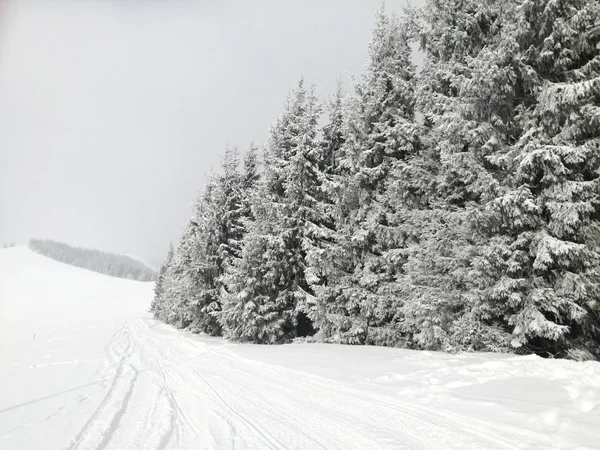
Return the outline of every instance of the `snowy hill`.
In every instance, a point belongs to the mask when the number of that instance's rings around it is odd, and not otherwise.
[[[126,256],[130,258],[143,264],[150,269],[156,272],[158,268],[159,264],[152,262],[145,258],[136,255],[130,254],[126,254],[123,256]]]
[[[154,284],[113,278],[53,261],[24,248],[0,249],[0,449],[264,449],[399,449],[498,448],[599,449],[598,432],[600,425],[600,364],[507,355],[475,354],[453,355],[374,347],[299,344],[280,346],[252,346],[182,333],[152,320],[147,312]]]
[[[28,247],[34,251],[40,254],[60,262],[66,263],[76,267],[83,268],[103,274],[139,281],[153,281],[156,275],[153,269],[142,262],[131,257],[124,255],[80,247],[76,247],[65,243],[46,239],[32,239],[29,240]]]

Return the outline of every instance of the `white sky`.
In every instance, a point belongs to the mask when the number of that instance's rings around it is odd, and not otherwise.
[[[375,0],[0,0],[0,245],[9,241],[24,243],[31,237],[51,238],[98,249],[136,255],[156,261],[161,258],[170,240],[175,240],[189,213],[190,205],[203,184],[205,173],[217,166],[226,144],[237,144],[243,151],[251,141],[262,143],[273,120],[281,110],[285,95],[301,74],[318,85],[319,92],[327,97],[333,90],[337,78],[359,74],[364,64],[374,13],[381,1]],[[387,9],[401,10],[404,0],[388,0]]]

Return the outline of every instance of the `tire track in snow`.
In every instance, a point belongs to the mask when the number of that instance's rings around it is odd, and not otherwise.
[[[311,442],[310,448],[314,449],[318,448],[327,449],[325,445],[313,436],[305,432],[296,426],[299,420],[298,416],[289,410],[289,404],[284,407],[280,404],[274,405],[265,408],[265,396],[255,392],[252,392],[252,397],[245,396],[244,400],[248,403],[252,403],[252,409],[256,411],[261,411],[265,414],[268,413],[270,419],[274,422],[278,423],[280,427],[290,429],[295,435],[301,435],[307,441]],[[226,385],[221,385],[220,389],[214,386],[214,380],[212,383],[207,380],[208,374],[202,374],[196,367],[192,367],[195,374],[209,387],[216,397],[232,411],[237,414],[238,409],[243,409],[243,406],[239,403],[240,398],[236,393],[231,391]],[[256,375],[230,366],[222,366],[222,373],[244,373],[248,374],[243,380],[237,379],[236,383],[244,386],[250,391],[253,391],[250,387],[256,379]],[[223,399],[224,395],[228,395],[232,400],[239,402],[233,406],[228,402]],[[250,422],[245,416],[239,417],[246,422]],[[316,422],[312,421],[312,426],[316,426]],[[295,423],[296,427],[291,426]]]
[[[127,409],[135,388],[139,372],[131,366],[135,370],[135,374],[129,385],[128,389],[117,412],[114,415],[107,429],[102,436],[102,439],[100,443],[97,447],[97,450],[104,450],[114,435]]]
[[[206,363],[200,371],[195,368],[201,363],[195,358],[189,362],[195,373],[195,377],[203,379],[210,389],[235,412],[250,410],[253,414],[258,413],[263,423],[266,419],[272,425],[268,427],[288,439],[296,440],[296,445],[287,442],[284,448],[330,448],[336,441],[331,439],[332,434],[343,440],[350,442],[349,436],[354,436],[354,443],[362,442],[361,448],[379,449],[379,445],[374,443],[377,437],[375,432],[370,431],[372,439],[368,440],[356,433],[356,425],[364,421],[362,416],[353,416],[343,411],[338,411],[337,405],[331,405],[316,419],[309,417],[298,417],[297,412],[307,405],[310,394],[299,398],[294,379],[293,395],[288,391],[282,391],[288,398],[279,398],[273,403],[266,403],[265,392],[256,391],[253,386],[257,384],[265,385],[265,375],[264,366],[254,369],[252,365],[240,364],[246,360],[240,361],[229,352],[225,353],[218,347],[213,347],[206,355]],[[180,352],[184,348],[197,351],[197,343],[178,332],[167,329],[168,333],[161,342],[173,343]],[[405,433],[404,440],[410,442],[415,447],[423,447],[422,434],[414,433],[410,437]],[[282,385],[289,386],[290,376],[286,371],[288,378],[275,380],[271,378],[266,381],[266,388]],[[229,388],[233,385],[244,386],[244,393],[240,395]],[[345,417],[344,421],[333,419],[330,413],[334,411]],[[321,430],[321,437],[328,437],[322,442],[315,435],[314,430]],[[398,435],[398,428],[387,428],[391,436]],[[387,440],[394,443],[394,449],[405,445],[393,440]],[[381,425],[371,422],[373,429],[381,429]],[[224,400],[224,396],[234,401],[233,406]],[[145,340],[152,340],[158,336],[151,334]],[[314,394],[326,398],[328,393]],[[193,377],[187,377],[187,383],[191,385],[190,381]],[[296,412],[290,405],[298,405]],[[323,410],[323,404],[318,404],[317,407]],[[369,430],[363,429],[363,435]],[[322,444],[329,441],[329,446]],[[193,389],[187,388],[193,394]],[[316,415],[311,411],[310,416]],[[227,374],[225,381],[223,374]],[[243,372],[246,376],[240,377]],[[304,429],[311,431],[305,433]]]
[[[180,448],[180,431],[177,420],[177,406],[174,399],[164,381],[158,367],[156,360],[153,355],[143,351],[145,345],[140,345],[140,339],[136,338],[135,334],[132,334],[134,338],[135,350],[142,368],[138,369],[138,374],[143,375],[151,375],[152,372],[156,372],[157,377],[161,382],[155,382],[153,378],[148,376],[149,380],[150,386],[155,386],[158,392],[156,401],[153,404],[151,410],[147,415],[143,430],[143,437],[147,436],[147,431],[157,426],[154,422],[156,416],[160,417],[163,412],[160,407],[161,399],[166,400],[168,411],[167,429],[161,434],[157,446],[158,450],[163,450],[167,448],[173,439],[177,439],[177,448]],[[143,441],[138,443],[138,448],[147,448],[147,445],[142,445]],[[130,322],[130,328],[138,323],[138,320]]]
[[[239,414],[245,410],[257,414],[256,418],[259,424],[259,433],[269,422],[270,436],[278,442],[281,448],[331,448],[335,440],[330,439],[332,434],[348,442],[361,442],[360,448],[380,448],[378,444],[356,433],[355,424],[361,422],[361,417],[352,416],[346,420],[345,424],[323,413],[319,419],[311,419],[307,417],[298,417],[298,412],[289,407],[297,399],[297,395],[291,399],[277,398],[273,404],[265,402],[267,394],[250,389],[254,383],[261,382],[265,372],[255,371],[249,372],[245,366],[241,367],[215,350],[205,353],[206,360],[195,358],[184,365],[193,367],[194,372],[183,380],[186,386],[181,387],[197,397],[200,392],[208,390],[192,384],[196,378],[203,378],[207,388],[223,402],[230,406],[225,408]],[[197,350],[197,346],[191,345],[192,341],[178,334],[174,334],[180,338],[174,340],[172,335],[167,339],[159,341],[164,345],[153,343],[160,346],[160,352],[167,346],[181,361],[189,358],[181,358],[181,349],[186,347],[190,350]],[[320,430],[321,436],[327,436],[328,446],[323,444],[314,434],[315,429]],[[233,385],[244,386],[244,395],[240,395],[229,388]],[[276,430],[280,436],[285,436],[286,444],[282,444],[273,435]],[[150,335],[143,338],[145,343],[153,342],[157,335]],[[421,446],[422,442],[405,436],[405,440]],[[181,364],[176,367],[180,373],[184,368],[186,375],[189,370]],[[206,363],[199,372],[195,367],[202,363]],[[238,375],[247,371],[248,375],[242,378]],[[397,435],[399,430],[395,429],[389,433]],[[306,408],[306,400],[298,404]],[[224,398],[235,400],[232,405]],[[173,342],[175,347],[163,344]],[[210,365],[214,369],[205,372]],[[238,420],[249,420],[238,416]],[[289,378],[283,384],[289,385]],[[249,448],[255,448],[259,444],[255,444]],[[300,421],[304,427],[297,426]],[[257,440],[248,436],[252,442]],[[311,431],[306,433],[303,428]],[[345,428],[340,432],[339,427]],[[260,441],[264,443],[264,436]],[[353,436],[352,440],[347,436]],[[399,448],[398,444],[393,447]]]
[[[169,426],[167,430],[161,437],[158,446],[158,450],[165,450],[171,441],[176,428],[176,416],[173,409],[172,404],[169,413]],[[162,391],[167,398],[170,403],[168,396]]]
[[[169,365],[165,365],[166,356],[162,348],[154,343],[149,337],[140,336],[139,342],[143,342],[143,345],[138,346],[138,351],[143,355],[142,358],[148,361],[148,356],[151,360],[149,366],[144,372],[155,372],[160,382],[161,389],[167,397],[170,408],[170,419],[169,423],[175,427],[168,431],[164,441],[165,449],[168,444],[174,435],[177,440],[177,447],[180,448],[183,431],[182,424],[177,420],[178,418],[191,429],[194,434],[201,435],[201,432],[196,424],[190,419],[179,405],[175,396],[170,386],[168,379],[172,379],[172,376],[168,373]],[[148,351],[149,344],[153,347],[153,351]]]
[[[246,396],[244,400],[249,401],[254,398],[254,409],[270,412],[283,429],[289,430],[288,435],[296,437],[297,442],[294,448],[346,448],[340,443],[345,441],[350,448],[373,449],[380,449],[385,441],[387,448],[431,448],[426,439],[427,433],[418,434],[407,430],[404,423],[398,423],[393,426],[386,424],[391,419],[386,416],[382,417],[381,412],[371,404],[359,403],[354,398],[346,396],[329,399],[334,392],[330,390],[322,391],[311,384],[305,392],[295,376],[279,378],[272,375],[270,367],[257,366],[256,371],[250,369],[244,365],[240,366],[235,359],[227,362],[222,370],[237,374],[236,384],[243,385],[247,388],[261,386],[262,390],[271,389],[275,395],[276,403],[265,405],[264,398],[259,389],[252,397]],[[298,411],[310,410],[311,414],[298,417]],[[220,387],[226,392],[228,387],[224,384]],[[310,430],[311,434],[304,432],[302,428]],[[388,437],[381,438],[384,430]],[[239,374],[245,374],[244,378],[239,378]],[[306,441],[313,443],[307,447]],[[297,439],[302,436],[302,441]],[[292,378],[294,383],[290,384]]]
[[[155,363],[149,370],[157,372],[163,382],[164,389],[173,400],[176,405],[177,416],[188,426],[186,432],[199,438],[207,434],[200,427],[193,418],[194,413],[187,413],[182,406],[179,406],[176,397],[182,397],[189,399],[190,395],[197,400],[197,405],[204,405],[203,418],[207,419],[205,425],[209,431],[209,435],[204,437],[211,439],[211,448],[230,448],[222,442],[223,434],[214,432],[217,428],[214,419],[207,416],[218,417],[219,421],[225,424],[230,433],[231,448],[235,448],[237,440],[241,437],[235,424],[231,421],[230,417],[236,417],[237,412],[232,408],[225,406],[226,402],[218,400],[216,405],[220,404],[226,407],[215,409],[214,394],[211,389],[204,389],[193,383],[198,377],[189,362],[195,358],[181,358],[175,349],[180,350],[179,346],[165,346],[163,342],[156,342],[153,335],[149,335],[140,340],[144,343],[144,350],[153,356]],[[254,426],[246,419],[239,415],[238,420],[242,422],[249,431],[261,441],[261,448],[281,449],[285,448],[281,443],[275,442],[274,438]],[[165,364],[172,357],[178,362]],[[165,348],[171,351],[169,355],[165,353]],[[251,444],[249,448],[256,448]],[[187,394],[182,395],[181,390]],[[247,444],[242,448],[248,448]],[[175,342],[180,343],[176,338]]]
[[[471,449],[490,448],[534,448],[535,444],[551,447],[552,443],[539,434],[508,425],[493,424],[460,414],[402,400],[394,396],[362,389],[310,373],[246,358],[221,346],[196,341],[175,330],[148,327],[143,319],[131,320],[109,349],[115,360],[118,352],[123,352],[117,371],[122,373],[133,352],[139,359],[135,375],[124,396],[118,396],[121,404],[104,433],[98,449],[103,450],[118,443],[112,440],[117,429],[128,424],[142,423],[141,431],[136,431],[135,448],[244,448],[293,449],[342,448],[346,449],[451,448]],[[143,416],[137,411],[128,412],[132,407],[131,398],[137,395],[141,375],[150,386],[159,390],[160,395],[151,405],[143,404]],[[164,420],[167,429],[151,441],[143,437],[157,420]],[[116,389],[114,377],[106,397]]]
[[[156,390],[161,398],[152,397],[148,398],[138,388],[142,376],[148,369],[140,370],[141,354],[134,335],[131,321],[127,321],[120,331],[114,334],[112,340],[106,348],[110,360],[115,361],[119,358],[117,368],[103,400],[87,422],[77,435],[69,449],[74,450],[84,445],[91,446],[94,440],[100,441],[93,446],[97,450],[104,450],[109,447],[124,448],[154,448],[156,444],[161,449],[167,448],[177,430],[168,393],[156,383],[146,384],[150,377],[143,379],[146,391]],[[169,406],[169,413],[166,431],[156,438],[154,442],[146,442],[160,419],[162,411],[159,404],[160,398],[166,399]],[[119,432],[120,429],[124,429],[129,424],[127,433]],[[137,399],[135,407],[131,407],[133,398]],[[131,373],[126,368],[130,368],[134,376],[127,376]],[[96,427],[95,433],[90,432]],[[147,363],[141,366],[148,367]]]
[[[418,417],[449,429],[460,429],[479,439],[485,440],[488,444],[493,444],[508,448],[517,448],[525,442],[529,442],[529,445],[539,445],[540,434],[515,427],[499,425],[494,423],[490,424],[472,417],[446,412],[441,409],[433,411],[429,408],[412,402],[400,401],[393,398],[374,393],[363,391],[346,386],[312,374],[308,374],[292,369],[285,369],[312,379],[308,384],[319,385],[329,390],[335,390],[347,393],[355,397],[360,397],[372,403],[377,403],[389,410],[397,411],[401,410],[413,417]],[[494,428],[496,432],[493,436],[489,434],[489,428]],[[511,436],[519,435],[518,440],[505,438]],[[307,381],[298,377],[300,383]],[[550,439],[546,445],[551,445]],[[473,426],[470,422],[477,424]]]
[[[468,423],[473,418],[467,417],[458,418],[455,414],[446,413],[442,410],[436,410],[396,400],[392,398],[348,387],[338,382],[292,369],[284,368],[274,365],[267,365],[267,369],[261,362],[259,366],[264,371],[270,370],[279,377],[280,382],[272,384],[276,388],[282,388],[286,378],[294,378],[295,387],[302,385],[310,392],[338,393],[344,395],[339,400],[346,398],[355,401],[360,400],[363,405],[363,410],[368,410],[376,406],[385,409],[390,415],[382,416],[384,423],[397,416],[396,421],[401,418],[404,423],[398,423],[403,431],[411,433],[415,439],[425,445],[429,442],[434,442],[435,436],[439,436],[439,432],[432,435],[430,426],[423,425],[433,425],[440,429],[445,430],[446,435],[454,436],[447,443],[455,445],[462,441],[461,448],[477,448],[484,444],[489,448],[523,448],[522,435],[518,440],[505,438],[507,434],[514,437],[515,429],[506,427],[502,428],[503,434],[490,435],[487,431],[483,431],[479,428]],[[416,430],[412,434],[408,425]],[[467,436],[471,438],[470,442],[464,440]],[[346,410],[351,411],[355,409],[349,406]],[[253,361],[246,360],[251,364],[257,364]],[[536,435],[537,440],[539,444],[539,435]],[[379,413],[373,409],[374,414]]]
[[[280,442],[271,434],[254,424],[230,405],[191,363],[192,359],[184,358],[180,364],[163,364],[168,360],[164,350],[165,346],[156,342],[153,335],[147,335],[141,340],[145,346],[151,346],[150,352],[159,356],[156,360],[162,361],[163,365],[157,365],[157,371],[165,375],[165,384],[170,381],[179,388],[191,393],[201,402],[207,403],[213,396],[225,409],[224,414],[218,411],[211,411],[228,424],[232,431],[232,442],[235,443],[235,436],[241,436],[234,423],[225,417],[234,417],[255,437],[254,442],[257,440],[261,442],[261,448],[268,448],[276,450],[286,450],[287,447]],[[186,413],[178,406],[178,412],[191,427],[194,434],[202,432],[196,425],[192,425]],[[143,334],[148,332],[142,328],[143,323],[139,320],[136,324]],[[204,387],[192,384],[194,380],[200,380]],[[173,356],[178,356],[175,351],[171,348]],[[189,373],[187,377],[183,376],[182,372]],[[214,402],[211,402],[211,408],[215,408]]]
[[[192,370],[208,389],[229,412],[247,427],[253,431],[259,438],[271,448],[274,449],[286,450],[286,447],[282,445],[279,441],[270,434],[262,430],[241,414],[236,411],[218,392],[206,379],[198,370],[191,366]]]
[[[387,428],[390,433],[394,431],[393,427],[383,426],[383,422],[392,423],[404,434],[411,437],[412,444],[416,447],[432,447],[431,442],[441,444],[440,440],[444,440],[446,445],[453,447],[464,447],[479,448],[483,446],[491,448],[524,448],[540,442],[540,433],[524,431],[516,427],[493,424],[491,428],[488,423],[466,416],[429,408],[371,392],[346,387],[341,383],[333,382],[328,379],[271,364],[260,363],[240,357],[223,347],[217,347],[207,364],[214,365],[216,361],[223,362],[219,366],[224,373],[233,373],[239,378],[239,374],[250,367],[250,379],[240,380],[247,386],[254,386],[261,383],[268,371],[272,379],[268,386],[277,390],[287,401],[295,404],[300,408],[310,402],[310,395],[325,398],[333,394],[337,401],[346,401],[350,398],[350,405],[339,413],[347,416],[346,423],[360,423],[363,417],[347,415],[349,411],[368,411],[382,418],[379,428]],[[338,410],[335,401],[328,403],[321,401],[313,404],[314,408]],[[227,395],[228,390],[224,383],[218,383],[212,388]],[[308,394],[305,399],[294,393],[300,386]],[[180,334],[181,340],[193,348],[194,341]],[[294,380],[293,387],[288,389],[290,379]],[[250,401],[247,395],[243,400]],[[493,429],[493,433],[489,433],[489,428]],[[201,370],[206,380],[205,371]],[[277,407],[282,406],[280,401]]]
[[[71,441],[66,450],[75,450],[81,446],[86,434],[91,428],[97,420],[111,400],[118,382],[123,377],[123,371],[127,358],[131,355],[132,349],[132,343],[128,332],[127,323],[112,336],[111,341],[106,348],[110,358],[119,355],[112,350],[112,346],[116,343],[123,334],[127,341],[123,354],[120,359],[116,370],[113,376],[103,399],[89,419]]]

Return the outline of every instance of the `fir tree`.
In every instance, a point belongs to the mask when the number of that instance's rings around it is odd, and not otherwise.
[[[234,258],[239,256],[241,241],[244,232],[242,223],[243,207],[242,187],[243,181],[239,169],[239,156],[236,148],[226,150],[219,172],[210,177],[196,208],[191,222],[194,228],[193,242],[191,249],[190,265],[187,269],[187,283],[189,287],[190,326],[195,331],[216,335],[221,334],[221,327],[217,319],[221,306],[222,277]]]
[[[307,89],[302,80],[289,98],[284,112],[272,128],[264,153],[265,169],[252,204],[252,220],[248,222],[241,257],[226,277],[227,290],[220,319],[227,336],[241,340],[262,343],[284,342],[300,334],[310,331],[310,323],[305,321],[307,286],[304,275],[306,241],[309,237],[306,224],[314,217],[314,192],[318,162],[314,160],[318,153],[316,136],[319,108],[313,89]]]
[[[170,263],[166,267],[162,287],[162,292],[160,300],[155,309],[154,317],[166,323],[173,325],[179,328],[186,328],[191,322],[191,317],[189,303],[189,286],[187,280],[187,276],[191,262],[191,251],[194,232],[192,223],[188,222],[187,226],[181,236]]]
[[[518,108],[518,119],[523,131],[510,150],[511,170],[514,174],[514,187],[490,206],[498,218],[496,223],[497,245],[492,260],[502,275],[489,291],[492,299],[505,305],[505,322],[512,335],[512,347],[561,356],[583,357],[591,351],[600,356],[598,345],[600,317],[600,279],[598,178],[600,170],[600,36],[598,25],[600,6],[597,2],[574,0],[555,2],[528,0],[518,7],[517,28],[511,37],[518,46],[515,62],[522,85],[522,101]]]
[[[510,22],[503,15],[514,9],[510,1],[452,1],[446,2],[430,1],[423,11],[421,22],[416,27],[426,59],[418,81],[417,107],[423,115],[424,131],[422,157],[416,166],[421,168],[427,183],[417,183],[413,192],[418,194],[417,211],[405,218],[404,226],[418,231],[410,239],[401,257],[406,258],[400,283],[405,295],[401,328],[415,347],[430,349],[497,349],[506,345],[507,335],[496,325],[497,316],[487,309],[482,295],[490,278],[479,261],[487,246],[489,235],[482,224],[486,220],[485,205],[503,192],[506,182],[502,161],[507,145],[516,135],[514,105],[516,94],[516,78],[511,63],[511,46],[503,42],[500,31]]]
[[[259,201],[255,198],[257,185],[260,178],[260,162],[258,153],[259,149],[256,145],[251,144],[243,159],[243,167],[241,175],[241,185],[240,189],[241,203],[241,208],[240,221],[242,228],[242,240],[249,225],[253,220],[252,207],[253,202]],[[241,252],[238,252],[237,256],[238,260],[241,256]],[[240,242],[240,250],[242,243]]]
[[[411,61],[408,37],[404,24],[394,16],[389,19],[382,10],[377,14],[366,72],[356,86],[356,96],[348,103],[345,135],[338,169],[341,185],[336,194],[336,244],[328,246],[327,289],[319,289],[318,307],[321,317],[319,324],[322,338],[339,342],[387,345],[399,345],[402,339],[397,328],[398,297],[388,289],[394,278],[397,268],[390,265],[385,253],[394,243],[390,242],[387,228],[386,205],[392,172],[397,171],[398,161],[406,161],[416,144],[417,127],[414,122],[414,67]]]
[[[223,201],[217,192],[219,188],[219,174],[212,173],[209,178],[198,200],[190,222],[193,232],[190,245],[190,253],[189,264],[186,268],[186,284],[189,290],[189,306],[190,328],[196,332],[202,332],[212,335],[220,334],[220,326],[212,314],[220,309],[219,298],[219,292],[217,280],[220,275],[220,241],[221,227],[219,214],[222,210],[219,200]]]
[[[173,259],[174,251],[172,243],[170,243],[166,258],[160,267],[157,276],[154,289],[154,297],[151,306],[150,311],[154,314],[155,318],[158,314],[158,311],[161,307],[164,300],[163,298],[164,290],[164,282],[166,273]]]
[[[251,144],[248,150],[244,156],[243,163],[243,171],[242,175],[243,179],[243,191],[249,192],[254,188],[260,176],[259,170],[260,164],[258,153],[259,149],[255,144]]]
[[[329,340],[343,324],[344,318],[338,318],[330,307],[339,295],[339,287],[330,281],[338,276],[336,263],[343,251],[343,237],[338,226],[342,220],[339,200],[343,194],[344,184],[344,176],[348,174],[341,166],[342,151],[345,140],[346,126],[342,85],[339,81],[336,91],[328,106],[328,121],[322,130],[322,138],[320,144],[322,164],[319,171],[318,188],[315,209],[319,213],[320,221],[311,225],[313,238],[311,245],[307,250],[307,268],[305,276],[314,293],[314,297],[309,297],[309,315],[318,330],[318,339]]]

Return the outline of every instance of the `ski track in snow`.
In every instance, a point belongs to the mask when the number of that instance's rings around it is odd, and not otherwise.
[[[269,449],[273,450],[324,449],[600,449],[600,365],[505,355],[453,355],[392,349],[306,344],[273,347],[242,345],[182,332],[150,319],[145,312],[151,296],[151,285],[106,277],[55,263],[21,248],[0,255],[0,328],[3,340],[0,347],[0,450],[104,450]],[[84,298],[89,308],[78,307]],[[3,324],[11,327],[9,332],[1,329]]]
[[[462,449],[551,447],[551,443],[540,434],[511,427],[486,423],[473,418],[357,389],[329,379],[287,368],[243,358],[228,350],[226,344],[209,344],[199,341],[147,319],[132,319],[112,338],[108,351],[113,374],[101,403],[68,447],[69,450],[138,448],[143,449],[221,448],[226,449],[398,449],[402,448],[427,449],[458,448]]]

